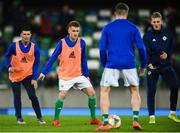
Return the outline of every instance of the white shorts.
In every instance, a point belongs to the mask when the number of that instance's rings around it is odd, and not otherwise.
[[[67,91],[71,88],[73,87],[75,89],[79,89],[80,90],[85,88],[92,87],[92,85],[88,79],[84,76],[80,76],[75,78],[74,78],[70,80],[64,80],[60,79],[59,82],[59,90],[63,90]]]
[[[124,86],[128,87],[128,86],[132,85],[135,86],[139,86],[139,79],[138,77],[136,68],[130,69],[115,69],[105,68],[103,73],[102,76],[100,84],[101,86],[110,87],[108,86],[118,87],[119,85],[118,81],[120,77],[121,78],[124,80]]]

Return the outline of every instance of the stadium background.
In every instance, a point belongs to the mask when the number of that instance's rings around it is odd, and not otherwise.
[[[98,52],[100,34],[101,34],[102,27],[113,19],[113,8],[117,2],[125,2],[130,6],[130,11],[128,19],[136,24],[140,29],[142,36],[149,27],[148,18],[152,11],[160,11],[163,15],[165,25],[169,27],[174,33],[174,42],[175,48],[172,63],[180,80],[180,13],[178,7],[177,1],[169,0],[140,0],[136,1],[130,0],[108,0],[104,1],[100,0],[96,1],[86,1],[82,2],[78,0],[39,0],[24,1],[22,0],[5,0],[0,2],[0,110],[13,107],[13,97],[8,80],[8,73],[4,63],[4,54],[9,44],[13,41],[19,39],[19,29],[22,25],[27,24],[31,26],[32,30],[32,41],[36,43],[39,46],[41,54],[41,64],[39,70],[40,71],[50,56],[59,39],[66,35],[66,26],[69,21],[75,19],[81,22],[82,27],[81,35],[85,40],[87,44],[88,65],[89,67],[90,78],[97,92],[97,107],[99,107],[99,84],[102,71],[99,60],[99,50]],[[37,91],[40,101],[41,107],[49,108],[54,107],[54,102],[58,94],[58,87],[56,69],[59,62],[56,62],[44,82],[39,82],[39,87]],[[113,89],[110,95],[112,108],[130,108],[130,99],[129,90],[123,87],[122,81],[120,81],[120,87]],[[71,108],[79,107],[82,108],[87,108],[87,97],[79,91],[71,90],[65,101],[64,107]],[[160,80],[156,98],[156,108],[169,108],[169,90]],[[142,108],[146,108],[146,83],[145,78],[140,78],[140,88],[142,100]],[[24,89],[22,91],[22,101],[23,107],[31,107],[31,104]],[[180,109],[180,100],[178,100],[178,109]],[[139,62],[137,62],[137,67],[139,66]]]

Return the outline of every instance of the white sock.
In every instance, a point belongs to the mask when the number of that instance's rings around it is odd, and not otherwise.
[[[155,115],[150,115],[150,118],[155,118]]]
[[[175,111],[170,110],[170,114],[175,114],[177,112]]]

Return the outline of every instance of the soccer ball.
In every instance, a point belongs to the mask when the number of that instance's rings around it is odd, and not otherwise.
[[[121,120],[119,116],[114,114],[113,114],[109,116],[108,119],[109,123],[112,127],[110,128],[119,128],[121,125]]]

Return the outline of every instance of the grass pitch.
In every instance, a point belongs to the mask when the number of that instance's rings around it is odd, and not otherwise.
[[[61,126],[59,127],[54,127],[51,125],[53,118],[53,116],[44,116],[44,120],[46,121],[46,125],[40,125],[37,121],[35,116],[25,116],[23,117],[26,122],[26,125],[18,125],[16,122],[15,116],[1,115],[0,116],[0,132],[98,132],[94,130],[99,126],[97,125],[90,125],[89,122],[89,116],[61,116]],[[180,123],[176,123],[166,117],[156,117],[156,124],[152,125],[148,124],[149,117],[141,116],[140,118],[140,122],[143,128],[143,132],[180,132]],[[122,123],[121,127],[118,129],[112,129],[107,132],[136,132],[135,130],[131,128],[132,121],[132,117],[128,116],[120,116]],[[101,119],[101,117],[98,118]]]

